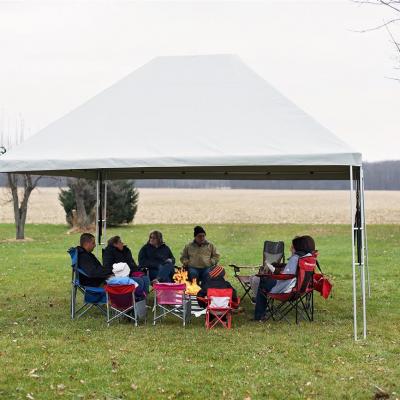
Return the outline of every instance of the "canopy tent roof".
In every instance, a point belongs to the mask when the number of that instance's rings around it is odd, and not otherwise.
[[[36,174],[90,177],[96,178],[98,170],[102,170],[108,179],[127,178],[272,179],[349,179],[349,165],[361,166],[361,154],[356,152],[272,87],[242,62],[236,55],[212,55],[208,56],[157,57],[71,112],[53,123],[1,157],[0,172],[31,172]]]

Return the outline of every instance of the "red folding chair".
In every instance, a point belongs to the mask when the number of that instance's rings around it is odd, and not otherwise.
[[[261,291],[268,299],[267,313],[267,319],[279,320],[284,319],[288,320],[286,316],[293,310],[295,313],[296,325],[298,322],[299,316],[306,320],[313,321],[314,317],[313,286],[313,277],[316,265],[316,252],[315,254],[299,258],[296,275],[282,274],[269,274],[262,276],[262,279],[267,279],[286,280],[296,278],[296,284],[290,293],[272,293]]]
[[[174,316],[182,320],[184,327],[190,320],[191,315],[190,300],[190,296],[185,294],[186,288],[186,284],[172,283],[158,283],[153,285],[154,293],[154,305],[153,310],[154,314],[153,321],[153,326],[158,321],[162,319],[169,314]]]
[[[134,292],[135,292],[136,287],[133,283],[128,285],[105,285],[104,287],[106,292],[107,300],[107,323],[109,327],[111,321],[118,319],[122,317],[126,317],[134,322],[136,327],[138,324],[138,320],[136,304]]]
[[[207,290],[206,303],[207,301],[205,325],[207,329],[211,329],[220,323],[224,328],[231,329],[232,311],[235,306],[236,309],[239,303],[239,298],[237,303],[233,303],[232,298],[233,293],[233,289],[231,288],[222,289],[211,288]]]

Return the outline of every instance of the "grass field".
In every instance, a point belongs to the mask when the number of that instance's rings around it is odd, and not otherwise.
[[[75,321],[69,320],[70,263],[66,253],[67,248],[77,243],[78,235],[66,235],[66,227],[59,225],[28,225],[26,234],[33,241],[18,243],[1,241],[14,236],[13,225],[1,224],[0,230],[1,267],[0,320],[0,399],[80,399],[301,399],[373,399],[376,392],[375,385],[386,391],[392,400],[400,397],[400,302],[398,294],[400,275],[399,225],[373,225],[368,230],[372,287],[372,297],[368,302],[368,339],[354,343],[352,329],[352,311],[350,227],[342,225],[207,225],[208,238],[215,243],[223,256],[222,263],[256,264],[260,263],[263,239],[283,239],[287,244],[294,235],[308,233],[315,237],[322,266],[334,279],[333,299],[325,300],[316,295],[316,313],[314,323],[301,322],[298,326],[284,322],[259,323],[251,322],[253,307],[246,299],[243,313],[234,317],[234,327],[230,331],[219,329],[207,332],[201,320],[195,319],[185,328],[172,318],[154,327],[149,323],[136,328],[128,323],[116,324],[108,328],[100,314],[94,313]],[[192,225],[158,225],[176,256],[192,234]],[[153,225],[136,225],[108,231],[120,234],[136,255]]]

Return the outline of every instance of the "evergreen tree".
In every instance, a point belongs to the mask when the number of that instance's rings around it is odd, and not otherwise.
[[[62,189],[59,195],[59,200],[65,211],[67,223],[72,227],[81,230],[87,230],[95,224],[96,188],[96,182],[91,180],[70,178],[67,182],[68,188],[64,190]],[[109,226],[118,225],[131,222],[136,214],[138,203],[138,192],[134,185],[134,181],[121,180],[109,182],[107,186],[107,223]]]

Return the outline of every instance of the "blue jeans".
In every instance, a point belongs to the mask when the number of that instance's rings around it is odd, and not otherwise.
[[[202,284],[208,279],[208,275],[211,268],[200,268],[188,266],[188,276],[190,281],[191,281],[196,278],[198,285]]]
[[[262,278],[260,280],[260,284],[257,292],[254,319],[256,320],[260,320],[266,317],[266,309],[268,305],[268,301],[266,297],[262,292],[262,291],[266,292],[270,292],[271,288],[278,282],[274,279],[270,279]]]
[[[174,273],[174,265],[170,262],[165,262],[167,263],[160,264],[155,268],[149,268],[149,275],[150,281],[156,279],[160,282],[172,282],[172,277]]]

